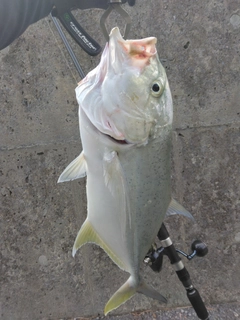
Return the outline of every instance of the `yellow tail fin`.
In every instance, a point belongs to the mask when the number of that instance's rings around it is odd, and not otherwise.
[[[166,303],[167,301],[163,296],[154,289],[146,284],[143,280],[138,281],[137,282],[133,276],[130,276],[128,280],[117,290],[107,303],[104,310],[104,314],[106,315],[111,311],[115,309],[124,303],[132,297],[136,292],[141,293],[147,296],[162,302]]]

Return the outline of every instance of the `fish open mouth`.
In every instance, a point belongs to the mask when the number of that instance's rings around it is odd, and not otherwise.
[[[117,139],[106,133],[104,133],[99,130],[95,127],[100,134],[104,136],[108,139],[114,143],[118,144],[119,145],[131,147],[129,146],[138,146],[147,144],[148,140],[148,138],[142,141],[136,142],[132,142],[125,139]]]
[[[136,142],[129,142],[128,140],[124,139],[125,140],[120,140],[116,139],[111,136],[107,134],[102,133],[100,133],[104,135],[110,140],[117,144],[125,146],[137,146],[146,145],[148,142],[148,138],[142,141]]]
[[[105,134],[106,136],[116,143],[123,145],[127,145],[132,144],[130,143],[126,140],[118,140],[107,134]]]
[[[99,129],[96,125],[94,125],[90,119],[88,117],[86,113],[82,109],[82,116],[89,124],[90,126],[90,123],[93,129],[94,127],[94,131],[110,140],[111,141],[116,144],[124,146],[128,146],[128,147],[136,145],[137,143],[129,141],[126,139],[117,139],[112,136],[111,135],[100,130]]]

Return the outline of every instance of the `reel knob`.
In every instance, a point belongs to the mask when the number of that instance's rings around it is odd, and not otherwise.
[[[199,240],[196,240],[192,243],[191,248],[194,253],[195,251],[195,255],[197,255],[199,257],[203,257],[208,253],[208,249],[207,245],[203,242]]]

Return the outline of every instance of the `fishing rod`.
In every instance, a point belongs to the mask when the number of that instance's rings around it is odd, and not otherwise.
[[[174,268],[177,275],[179,279],[182,283],[186,290],[187,296],[199,319],[204,320],[210,320],[208,312],[200,295],[197,289],[193,285],[189,274],[180,257],[178,253],[182,254],[185,257],[189,260],[191,260],[196,256],[200,257],[204,257],[208,253],[208,249],[206,244],[199,240],[195,240],[192,244],[191,248],[193,252],[189,255],[182,251],[175,248],[170,237],[166,227],[164,223],[163,223],[158,233],[157,237],[161,242],[162,246],[156,249],[152,248],[143,261],[148,265],[149,265],[154,272],[160,272],[162,268],[163,256],[166,255],[169,259]]]
[[[188,260],[192,260],[196,256],[203,257],[208,253],[208,249],[205,243],[197,240],[192,243],[192,253],[189,255],[180,250],[176,249],[173,244],[165,225],[163,223],[157,235],[162,245],[160,248],[152,248],[148,253],[144,260],[145,263],[150,266],[154,272],[160,272],[162,268],[163,258],[164,255],[168,257],[175,270],[176,274],[186,290],[186,293],[189,300],[199,319],[204,320],[210,320],[209,314],[201,297],[197,289],[193,285],[190,276],[179,255],[180,254],[187,258]],[[65,29],[83,50],[91,56],[97,56],[102,50],[101,46],[88,34],[75,18],[70,11],[58,13],[55,7],[50,15],[56,28],[81,78],[85,78],[85,74],[64,33],[59,22],[59,20]],[[100,8],[105,10],[100,20],[100,26],[103,34],[106,40],[109,41],[109,33],[106,27],[106,21],[112,11],[116,11],[122,18],[125,22],[124,38],[126,38],[130,29],[131,24],[131,20],[128,14],[120,5],[127,2],[131,6],[135,5],[135,0],[109,0],[107,6],[97,0],[88,0],[88,6],[82,9],[93,8]]]
[[[84,79],[85,74],[75,55],[73,50],[68,41],[63,31],[59,22],[60,21],[62,25],[65,29],[76,42],[85,52],[91,56],[97,56],[102,50],[100,44],[92,38],[74,17],[70,10],[63,12],[59,12],[56,6],[50,14],[52,20],[67,50],[77,70],[80,77]],[[131,21],[130,17],[126,11],[120,5],[127,2],[131,6],[135,6],[135,0],[109,0],[106,7],[106,4],[97,0],[88,0],[87,6],[85,5],[82,9],[95,8],[106,9],[102,16],[100,20],[100,27],[104,36],[107,41],[109,40],[109,33],[106,27],[106,21],[112,11],[116,11],[126,23],[125,25],[124,38],[126,38],[129,32],[131,25]]]

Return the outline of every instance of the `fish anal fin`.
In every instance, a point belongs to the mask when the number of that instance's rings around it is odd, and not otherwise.
[[[131,298],[136,292],[141,293],[147,296],[162,302],[166,303],[167,300],[159,293],[151,287],[146,284],[143,280],[136,281],[136,279],[131,275],[127,281],[119,288],[109,300],[106,305],[104,310],[104,314],[106,315],[113,310],[117,308]]]
[[[76,179],[81,178],[86,176],[87,168],[86,159],[85,161],[83,150],[80,155],[70,163],[64,171],[63,171],[58,180],[58,183],[67,181],[71,181]]]
[[[121,269],[126,270],[126,268],[122,261],[115,255],[113,251],[103,240],[98,234],[93,227],[91,223],[87,218],[80,229],[76,238],[74,244],[72,251],[72,253],[73,257],[74,257],[78,249],[82,246],[87,243],[94,243],[101,247],[108,255]]]
[[[169,206],[167,211],[166,216],[169,216],[177,214],[182,215],[192,220],[194,220],[194,219],[190,212],[189,212],[180,204],[174,199],[172,199]]]
[[[95,243],[95,238],[97,237],[94,230],[91,225],[87,218],[79,230],[79,231],[75,240],[72,252],[73,257],[74,257],[78,249],[85,244],[89,242],[91,242]]]

